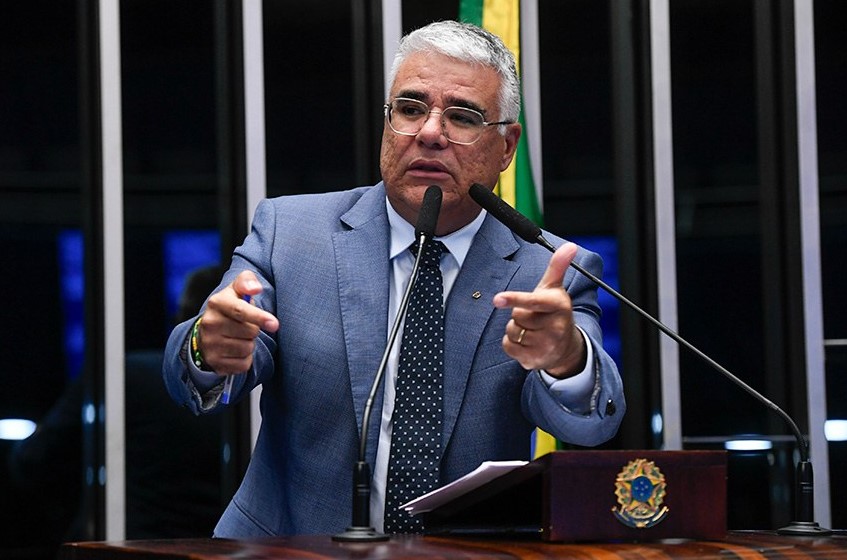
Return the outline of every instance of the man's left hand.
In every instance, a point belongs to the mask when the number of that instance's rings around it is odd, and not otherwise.
[[[498,308],[512,308],[512,317],[506,327],[503,342],[504,351],[527,369],[543,369],[553,377],[564,378],[577,374],[584,369],[586,356],[585,339],[574,323],[571,298],[563,287],[564,274],[577,252],[577,245],[567,242],[554,253],[544,274],[533,292],[506,291],[496,294],[492,303]]]

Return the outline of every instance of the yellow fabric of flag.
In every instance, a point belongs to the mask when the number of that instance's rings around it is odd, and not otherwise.
[[[520,73],[520,0],[460,0],[459,20],[475,24],[497,35],[513,53]],[[523,110],[519,119],[525,131],[520,138],[515,157],[508,168],[501,173],[495,192],[504,200],[539,225],[544,225],[537,194],[532,175]],[[558,449],[558,442],[553,436],[537,428],[534,437],[534,458]]]

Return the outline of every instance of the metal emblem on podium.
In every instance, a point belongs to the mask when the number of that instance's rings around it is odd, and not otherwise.
[[[652,527],[662,521],[668,514],[668,508],[662,505],[666,491],[666,484],[664,476],[657,466],[651,461],[644,459],[635,459],[626,465],[617,476],[615,493],[619,506],[612,508],[612,512],[620,522],[630,527],[640,529]]]

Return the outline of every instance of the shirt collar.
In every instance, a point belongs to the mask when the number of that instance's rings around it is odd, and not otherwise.
[[[476,234],[480,228],[486,216],[486,211],[482,210],[472,222],[460,229],[445,236],[434,237],[442,242],[461,267]],[[415,240],[414,227],[398,214],[386,197],[386,206],[390,229],[390,259],[393,259],[407,249]]]

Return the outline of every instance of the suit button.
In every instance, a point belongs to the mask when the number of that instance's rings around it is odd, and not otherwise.
[[[616,412],[616,406],[613,400],[609,399],[606,404],[605,411],[605,415],[610,416],[614,415]]]

